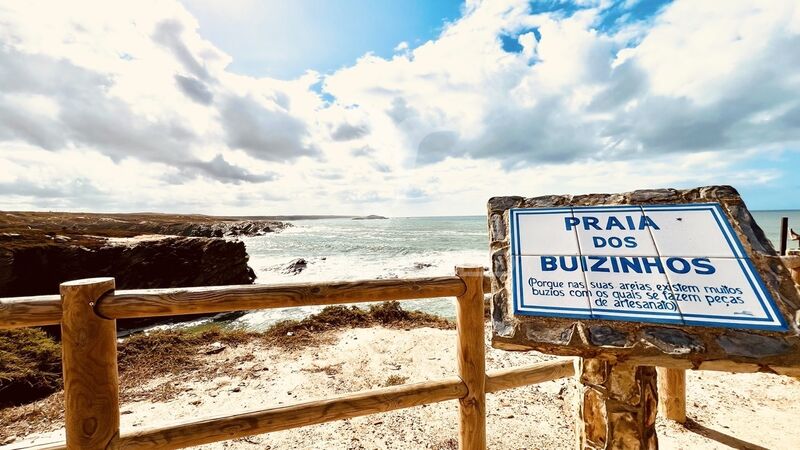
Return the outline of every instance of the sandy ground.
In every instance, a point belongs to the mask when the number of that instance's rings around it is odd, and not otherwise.
[[[455,375],[455,331],[425,328],[398,330],[375,328],[339,331],[333,343],[290,352],[249,344],[228,348],[217,354],[206,356],[230,375],[193,377],[191,373],[176,379],[158,379],[140,388],[144,397],[157,386],[169,382],[179,391],[173,398],[161,402],[137,401],[122,404],[122,432],[190,418],[224,414],[321,398],[331,395],[381,387],[392,381],[415,382]],[[759,374],[731,374],[712,372],[690,372],[688,379],[688,406],[689,424],[685,427],[659,419],[658,427],[660,448],[703,449],[797,449],[800,445],[800,401],[800,382],[789,378]],[[451,401],[431,405],[202,446],[212,449],[457,449],[457,402]],[[494,449],[575,449],[574,431],[577,387],[573,379],[564,379],[488,395],[487,414],[488,447]],[[487,336],[487,369],[494,369],[528,364],[556,358],[541,354],[504,352],[489,348]],[[20,437],[5,448],[24,448],[33,443],[44,443],[63,439],[63,429]]]

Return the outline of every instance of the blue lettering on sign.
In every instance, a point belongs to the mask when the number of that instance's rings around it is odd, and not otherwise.
[[[583,216],[582,218],[570,217],[565,217],[565,228],[568,232],[572,230],[578,225],[582,224],[583,230],[643,230],[650,228],[660,231],[660,227],[649,217],[645,215],[635,216],[626,215],[621,219],[613,215],[609,216],[602,224],[599,218],[592,216]]]
[[[623,246],[626,248],[636,248],[638,245],[634,236],[618,237],[614,236],[609,238],[598,236],[592,236],[592,242],[595,248],[603,248],[607,246],[613,248],[622,248]]]
[[[509,209],[513,314],[558,317],[604,319],[786,331],[786,321],[752,263],[719,204],[698,204],[639,206],[608,206],[535,208],[513,208]],[[672,233],[686,213],[716,224],[719,234],[710,238],[725,240],[733,258],[714,253],[709,257],[699,257],[698,252],[690,250],[683,256],[663,252],[654,237]],[[520,243],[529,233],[537,235],[537,242],[543,242],[542,233],[568,233],[575,237],[578,249],[570,250],[568,244],[537,249],[529,244],[523,249]],[[682,232],[687,233],[687,243],[698,240],[685,225]],[[730,261],[734,261],[742,273],[733,273]],[[697,309],[695,305],[706,305],[709,310]],[[741,281],[730,281],[732,276],[741,276]],[[657,212],[655,220],[647,214]],[[559,236],[567,244],[571,239]]]
[[[684,274],[692,271],[699,275],[713,275],[716,270],[709,258],[687,258],[673,257],[666,259],[666,264],[662,264],[661,260],[657,257],[613,256],[548,256],[540,256],[541,270],[547,272],[560,270],[571,272],[577,270],[579,263],[585,272],[630,273],[663,273],[672,272],[678,274]]]

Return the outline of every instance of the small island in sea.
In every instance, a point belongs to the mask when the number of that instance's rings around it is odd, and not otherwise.
[[[352,220],[384,220],[389,218],[383,216],[377,215],[366,215],[368,216],[363,216],[353,217]]]

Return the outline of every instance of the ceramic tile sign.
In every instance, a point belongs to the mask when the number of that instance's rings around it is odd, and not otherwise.
[[[604,206],[510,209],[513,313],[523,315],[667,323],[732,328],[787,330],[783,317],[717,203],[646,206]]]

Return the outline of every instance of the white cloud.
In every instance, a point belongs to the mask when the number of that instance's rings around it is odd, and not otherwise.
[[[348,213],[380,212],[397,214],[480,213],[487,198],[494,195],[600,191],[727,182],[747,186],[781,180],[782,170],[740,170],[770,151],[798,148],[800,141],[800,57],[800,6],[793,0],[702,2],[680,0],[643,22],[626,15],[609,31],[598,30],[608,4],[593,1],[572,15],[559,12],[532,14],[528,1],[468,1],[463,18],[447,26],[439,37],[414,48],[401,41],[390,59],[367,54],[351,65],[326,76],[310,71],[295,81],[248,77],[227,70],[232,58],[203,38],[197,21],[176,1],[54,3],[50,2],[9,2],[0,8],[0,158],[0,208],[152,209],[228,213]],[[502,38],[517,42],[519,52],[503,50]],[[238,2],[233,17],[255,4]]]

